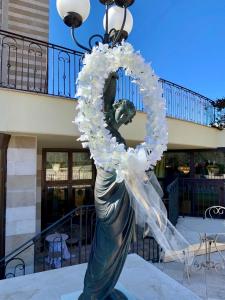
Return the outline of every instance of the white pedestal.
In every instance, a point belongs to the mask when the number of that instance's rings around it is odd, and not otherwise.
[[[83,288],[83,281],[87,265],[87,264],[73,266],[34,274],[0,281],[0,299],[5,300],[69,300],[76,295],[78,296]],[[129,297],[129,300],[176,300],[200,300],[200,298],[183,286],[162,272],[153,265],[134,254],[128,256],[123,270],[118,283],[118,288],[122,290],[125,289]]]
[[[188,289],[183,286],[173,279],[162,272],[152,264],[144,260],[140,257],[135,254],[128,255],[128,257],[118,283],[116,287],[123,292],[127,296],[128,300],[172,300],[176,299],[189,300],[200,300],[200,298]],[[77,300],[81,293],[82,287],[76,292],[62,295],[60,300]],[[83,272],[84,264],[76,267],[79,273],[78,269]]]

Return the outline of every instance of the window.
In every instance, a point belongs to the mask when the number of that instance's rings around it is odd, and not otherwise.
[[[57,181],[68,180],[68,153],[64,152],[47,152],[46,157],[46,181]]]
[[[89,153],[83,152],[84,153],[79,153],[73,153],[73,159],[72,174],[73,180],[92,179],[93,174],[93,164],[91,159],[90,158]]]

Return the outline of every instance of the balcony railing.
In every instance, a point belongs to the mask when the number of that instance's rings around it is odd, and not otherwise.
[[[167,116],[173,118],[179,119],[196,123],[204,125],[209,125],[214,123],[216,115],[216,111],[213,104],[214,102],[210,99],[202,95],[183,87],[166,80],[161,79],[165,99],[166,99],[167,112]]]
[[[51,95],[71,98],[75,98],[77,76],[82,66],[83,53],[60,46],[30,38],[20,35],[0,30],[0,87],[8,88]],[[163,79],[159,79],[162,85],[167,106],[167,116],[204,125],[209,125],[215,122],[217,115],[212,100],[188,89]],[[119,78],[117,88],[117,99],[123,98],[130,99],[135,105],[137,110],[143,111],[144,109],[140,93],[137,86],[133,83],[131,78],[127,77],[122,70],[118,70]]]

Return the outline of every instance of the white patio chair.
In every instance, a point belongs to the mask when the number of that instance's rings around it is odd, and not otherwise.
[[[225,251],[225,221],[223,223],[223,227],[221,227],[221,232],[216,232],[215,234],[211,234],[207,235],[207,238],[212,241],[212,245],[213,243],[215,247],[222,260],[222,264],[215,264],[215,267],[216,269],[225,268],[225,254],[221,251]],[[218,218],[223,219],[225,220],[225,207],[221,206],[212,206],[208,208],[207,208],[205,212],[205,219],[209,218],[210,219],[212,220]]]

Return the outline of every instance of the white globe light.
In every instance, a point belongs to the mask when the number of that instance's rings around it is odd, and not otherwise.
[[[65,17],[69,12],[73,12],[79,14],[82,18],[82,22],[83,22],[88,18],[90,11],[90,0],[57,0],[56,5],[58,12],[62,19],[66,18]]]
[[[123,8],[116,6],[111,6],[113,7],[109,8],[108,15],[108,30],[110,31],[111,29],[120,30],[122,26],[124,17],[124,8]],[[131,31],[133,27],[133,18],[131,13],[127,8],[127,15],[125,25],[123,30],[127,32],[129,34]],[[103,20],[103,24],[105,31],[106,29],[106,13]]]

